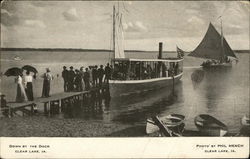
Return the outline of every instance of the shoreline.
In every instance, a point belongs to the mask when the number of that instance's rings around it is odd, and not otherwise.
[[[64,118],[60,119],[61,118],[48,117],[40,115],[33,116],[18,117],[8,118],[1,118],[0,123],[1,126],[0,131],[0,136],[3,137],[103,137],[110,136],[110,134],[114,133],[133,126],[129,124],[115,123],[115,122],[106,123],[102,121],[94,120],[89,120],[73,118],[68,119]]]

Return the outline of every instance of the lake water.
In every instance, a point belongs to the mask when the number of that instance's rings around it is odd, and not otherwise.
[[[140,125],[145,123],[146,119],[153,115],[166,115],[172,113],[178,113],[186,116],[186,129],[195,129],[194,118],[197,114],[206,113],[212,115],[225,123],[228,127],[230,132],[237,132],[240,128],[240,121],[241,117],[249,112],[249,53],[242,53],[236,54],[239,60],[238,64],[234,63],[232,68],[224,68],[212,70],[205,70],[199,67],[203,60],[191,57],[185,56],[184,63],[184,73],[182,79],[175,87],[173,95],[172,87],[142,93],[117,99],[111,99],[110,103],[103,106],[103,112],[98,114],[79,114],[73,117],[83,120],[99,120],[105,122],[120,122]],[[32,65],[37,68],[39,73],[38,78],[34,82],[34,97],[40,97],[42,89],[42,80],[39,76],[43,73],[48,66],[51,70],[55,78],[52,83],[51,88],[51,94],[63,91],[63,85],[61,76],[62,66],[74,66],[76,69],[82,66],[106,64],[112,55],[107,52],[90,52],[44,51],[1,51],[1,72],[5,72],[8,68],[16,66],[20,67],[27,64]],[[13,77],[1,76],[1,93],[5,94],[8,101],[14,101],[16,93],[16,85]],[[126,53],[126,57],[141,58],[156,58],[158,54],[155,52],[132,52]],[[12,60],[16,55],[24,59],[19,61]],[[176,56],[175,52],[162,55],[165,56]]]

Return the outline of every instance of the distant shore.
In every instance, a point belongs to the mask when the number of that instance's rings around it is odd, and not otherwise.
[[[103,49],[89,49],[73,48],[1,48],[1,51],[66,51],[83,52],[98,52],[96,51],[103,52],[110,52],[113,50]],[[150,52],[150,53],[154,52],[158,52],[159,51],[154,51],[138,50],[123,50],[126,52],[143,52],[145,53]],[[234,50],[234,52],[239,53],[250,53],[250,50]],[[173,52],[175,53],[176,51],[163,51],[163,53],[173,53]],[[187,52],[185,53],[190,53],[188,52]]]

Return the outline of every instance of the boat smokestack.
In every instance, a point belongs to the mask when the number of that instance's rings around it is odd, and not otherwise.
[[[159,44],[159,54],[158,59],[162,59],[162,49],[163,43],[161,41]]]

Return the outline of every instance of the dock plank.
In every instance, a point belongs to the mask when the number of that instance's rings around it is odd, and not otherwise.
[[[14,102],[7,102],[7,106],[13,109],[25,107],[33,104],[38,105],[36,104],[42,103],[46,103],[52,101],[60,100],[66,98],[67,98],[78,95],[84,94],[89,92],[91,91],[84,91],[80,92],[64,92],[53,94],[49,97],[44,98],[40,97],[34,98],[34,101],[29,101],[20,103]]]

